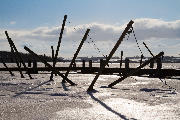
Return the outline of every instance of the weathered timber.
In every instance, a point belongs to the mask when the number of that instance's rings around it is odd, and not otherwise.
[[[55,68],[54,53],[54,50],[52,45],[51,47],[52,51],[52,55],[53,67]],[[53,76],[54,72],[52,71],[51,73],[50,80],[53,80]]]
[[[1,60],[6,69],[8,70],[11,75],[11,76],[15,76],[14,75],[12,72],[7,66],[3,59],[1,57]]]
[[[55,65],[57,60],[57,59],[60,46],[63,33],[65,24],[66,23],[67,15],[64,16],[63,24],[62,25],[60,34],[58,43],[55,56],[54,58],[55,60]]]
[[[120,62],[120,69],[122,67],[122,63],[123,51],[121,51],[121,55]]]
[[[122,73],[123,76],[126,73],[134,71],[137,68],[129,68],[129,70],[127,70],[124,68],[105,68],[103,69],[103,73],[104,75],[109,74],[107,75],[112,74],[118,75],[118,73]],[[96,74],[99,70],[101,68],[97,67],[91,67],[93,68],[87,67],[73,67],[72,66],[71,71],[80,71],[84,70],[83,72],[87,74]],[[160,69],[160,71],[163,75],[168,76],[180,76],[180,70],[178,69]],[[156,69],[140,69],[140,70],[132,75],[133,76],[137,76],[153,74],[157,73],[159,71]],[[43,71],[43,72],[47,71],[48,74],[52,69],[48,67],[38,67],[37,70],[39,71]],[[63,71],[65,72],[70,68],[68,67],[56,67],[55,69],[59,71]],[[16,67],[9,67],[8,66],[9,70],[14,71],[18,71],[18,68]],[[0,71],[9,71],[5,68],[0,68]],[[21,71],[27,71],[23,68],[21,68]],[[33,68],[29,68],[29,71],[33,71]],[[81,72],[77,72],[80,74],[81,74]]]
[[[122,77],[112,83],[108,85],[108,87],[112,87],[118,83],[122,81],[126,78],[132,75],[137,72],[142,68],[150,63],[150,62],[155,60],[160,57],[164,55],[164,52],[160,52],[159,54],[149,60],[144,62],[143,64],[138,67],[133,71],[128,73]]]
[[[84,36],[79,45],[78,48],[75,53],[72,60],[71,61],[70,66],[69,64],[69,68],[66,73],[65,75],[67,78],[70,71],[71,66],[72,68],[73,63],[75,63],[75,59],[76,59],[80,51],[82,46],[83,46],[83,44],[87,38],[88,34],[90,30],[91,29],[87,29],[85,34],[84,35]],[[65,81],[63,78],[62,82],[64,83]]]
[[[18,70],[21,76],[21,78],[24,78],[24,76],[22,72],[18,62],[17,57],[15,54],[12,44],[10,44],[10,39],[7,33],[7,31],[5,31],[6,36],[9,43],[11,49],[11,53],[12,53],[15,59],[16,64],[18,68]]]
[[[128,71],[129,67],[129,59],[127,57],[125,60],[125,69],[127,69]]]
[[[144,56],[143,55],[142,53],[140,61],[140,66],[142,64],[142,60]]]
[[[89,67],[92,68],[92,60],[89,60]]]
[[[67,15],[64,15],[63,24],[62,25],[60,34],[57,47],[56,52],[56,54],[54,56],[53,63],[53,67],[55,67],[57,60],[58,54],[60,47],[62,37],[64,29],[65,23],[66,23]],[[54,73],[52,70],[51,74],[50,79],[53,79],[53,73]]]
[[[42,61],[46,66],[50,68],[50,70],[55,72],[56,73],[64,79],[69,83],[72,85],[77,85],[74,83],[61,73],[57,70],[55,70],[57,69],[53,67],[48,63],[47,62],[47,61],[42,58],[32,51],[27,47],[26,46],[23,48],[31,54],[38,58],[40,61],[41,59],[41,63]]]
[[[14,43],[11,39],[10,37],[9,39],[9,36],[6,30],[5,33],[7,37],[9,43],[12,48],[12,50],[13,48],[15,52],[18,58],[19,58],[23,65],[25,69],[26,69],[30,79],[33,79],[29,72],[27,67],[26,67],[25,63],[22,58],[16,47]]]
[[[152,56],[154,57],[154,55],[153,54],[145,43],[144,41],[143,43],[144,45]]]
[[[107,65],[109,61],[119,46],[123,40],[123,39],[128,31],[132,26],[133,23],[135,23],[131,20],[127,25],[127,26],[123,32],[119,39],[112,50],[111,51],[108,57],[107,56],[104,64],[104,66],[100,69],[99,69],[98,73],[95,77],[87,90],[88,91],[92,91],[93,89],[93,87],[98,78],[102,73],[102,71],[105,67],[105,65]]]
[[[37,65],[37,61],[35,59],[33,62],[33,72],[31,73],[35,74],[38,74]]]

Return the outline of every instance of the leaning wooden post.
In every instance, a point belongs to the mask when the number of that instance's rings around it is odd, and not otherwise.
[[[128,73],[122,77],[112,83],[108,85],[108,87],[112,87],[118,83],[122,81],[126,78],[136,73],[142,68],[150,63],[150,62],[155,60],[165,54],[163,53],[165,52],[160,52],[160,53],[149,60],[144,62],[143,64],[138,67],[134,70]]]
[[[15,61],[18,68],[19,72],[21,76],[21,78],[24,78],[24,76],[21,69],[17,60],[17,56],[15,54],[12,44],[10,44],[10,39],[7,33],[7,31],[5,31],[6,36],[10,46],[11,50],[11,52],[15,58]]]
[[[59,50],[60,46],[63,33],[65,24],[66,23],[67,15],[64,15],[63,25],[62,23],[62,25],[60,34],[58,43],[55,56],[54,57],[53,63],[54,62],[53,64],[55,68],[56,63]],[[53,70],[51,73],[50,79],[52,79],[53,78]],[[51,78],[51,77],[52,77],[52,78]]]
[[[33,79],[30,74],[30,73],[23,60],[15,45],[13,41],[12,42],[11,37],[10,39],[6,30],[5,33],[7,37],[9,43],[12,49],[14,49],[16,54],[20,59],[21,62],[22,60],[22,63],[29,76],[30,79]]]
[[[88,34],[90,30],[91,29],[87,29],[85,34],[81,42],[80,42],[79,46],[74,55],[72,60],[71,61],[71,62],[67,71],[65,75],[67,77],[69,73],[71,68],[72,68],[73,63],[75,63],[75,59],[76,59],[81,49],[81,48],[83,45],[88,36]],[[65,82],[64,78],[62,82]]]
[[[33,55],[39,59],[42,61],[40,62],[44,62],[42,63],[46,64],[46,66],[50,68],[51,71],[55,71],[55,73],[56,73],[64,79],[66,79],[66,81],[70,83],[72,85],[77,85],[70,80],[57,70],[48,63],[47,62],[46,60],[39,56],[28,48],[28,47],[25,46],[24,49],[29,52],[29,53]]]
[[[7,66],[3,59],[1,57],[1,60],[6,69],[8,70],[11,75],[11,76],[15,76],[14,75],[12,72]]]
[[[108,57],[107,56],[103,67],[98,70],[98,73],[95,77],[91,84],[87,90],[88,91],[92,91],[93,89],[93,87],[95,83],[100,75],[101,73],[102,75],[102,72],[105,67],[106,66],[113,55],[123,40],[123,39],[128,31],[132,26],[133,23],[135,23],[131,20],[128,24],[124,31],[123,32],[121,36],[117,42],[114,47],[111,51]]]
[[[120,69],[122,67],[122,63],[123,51],[121,51],[121,55],[120,62]]]
[[[142,60],[144,56],[142,55],[141,54],[140,65],[142,64]]]
[[[146,44],[143,42],[144,45],[152,56],[154,57],[154,56]]]

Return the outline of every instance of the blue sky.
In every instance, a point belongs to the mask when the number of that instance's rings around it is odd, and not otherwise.
[[[64,14],[67,14],[72,24],[81,24],[93,22],[110,23],[110,24],[117,23],[122,23],[127,20],[138,18],[154,18],[166,20],[170,21],[172,20],[176,20],[180,18],[180,9],[179,4],[180,6],[180,1],[178,0],[120,0],[0,0],[0,24],[1,28],[31,29],[40,26],[47,26],[56,25],[60,24],[62,18]],[[8,25],[11,21],[15,21],[17,23],[13,25]]]
[[[179,48],[180,44],[180,6],[180,0],[0,0],[0,44],[4,45],[8,45],[5,40],[4,30],[7,30],[15,36],[12,36],[20,50],[24,51],[23,50],[23,45],[35,46],[32,49],[39,53],[45,53],[50,54],[50,45],[56,45],[57,43],[59,31],[55,28],[61,26],[64,15],[67,13],[68,17],[66,25],[70,31],[74,26],[78,26],[84,31],[79,34],[75,35],[75,34],[80,32],[75,31],[74,36],[71,38],[72,33],[70,32],[66,34],[68,36],[64,36],[64,43],[62,43],[62,51],[62,55],[67,56],[72,56],[73,50],[75,50],[77,46],[74,48],[67,49],[63,46],[67,46],[73,44],[77,44],[82,39],[83,33],[86,29],[83,25],[92,27],[91,33],[95,33],[95,29],[101,36],[96,35],[92,36],[96,42],[97,46],[106,54],[110,51],[124,28],[123,27],[128,21],[132,19],[137,21],[137,31],[140,42],[146,41],[152,49],[156,53],[163,50],[169,55],[173,55],[177,56],[180,52]],[[134,41],[130,43],[123,42],[121,50],[127,50],[128,56],[139,55],[139,51],[134,49],[135,45]],[[88,51],[92,49],[86,49],[87,52],[81,54],[82,56],[86,55],[90,53],[90,56],[101,56],[100,54],[98,55]],[[79,39],[77,42],[72,43],[73,41],[69,39],[74,39],[74,38]],[[8,47],[1,47],[0,50],[9,50]],[[107,48],[103,48],[100,41],[104,41],[103,42]],[[160,31],[160,35],[156,35],[154,31]],[[47,36],[51,33],[55,33],[58,35],[52,34],[55,36]],[[103,38],[103,34],[108,34],[107,38]],[[36,44],[48,44],[41,47]],[[128,50],[126,45],[130,46],[131,50]],[[34,33],[44,33],[38,35]],[[171,32],[175,30],[175,33]],[[150,37],[142,36],[146,35]],[[74,37],[75,36],[81,36],[79,37]],[[110,38],[107,40],[103,39]],[[110,31],[111,29],[114,33]],[[120,54],[115,54],[118,56]],[[85,48],[89,46],[85,46]]]

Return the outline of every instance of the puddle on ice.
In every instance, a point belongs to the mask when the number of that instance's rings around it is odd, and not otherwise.
[[[178,116],[175,114],[175,110],[174,108],[178,109],[177,106],[168,104],[163,104],[154,106],[150,106],[144,103],[134,102],[136,101],[126,99],[118,98],[113,98],[103,101],[98,101],[100,100],[94,101],[87,101],[93,104],[93,107],[84,109],[78,108],[68,108],[62,111],[60,111],[56,112],[56,116],[52,119],[74,119],[78,120],[91,119],[91,120],[96,119],[100,120],[111,119],[118,119],[116,120],[123,119],[133,119],[131,120],[139,119],[141,120],[164,119],[162,120],[166,119],[175,120],[180,119],[180,116]]]

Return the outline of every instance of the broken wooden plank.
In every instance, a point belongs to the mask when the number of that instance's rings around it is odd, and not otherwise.
[[[12,72],[7,66],[3,59],[1,57],[1,60],[6,69],[8,70],[11,75],[11,76],[15,76],[14,75]]]
[[[21,76],[21,78],[24,78],[24,76],[19,65],[19,64],[17,60],[17,56],[15,54],[12,44],[9,43],[11,42],[9,37],[7,33],[7,31],[5,31],[6,36],[11,49],[11,53],[12,53],[15,59],[16,64],[18,68],[18,70]]]
[[[120,62],[120,69],[122,67],[122,63],[123,51],[121,51],[121,55]]]
[[[57,60],[59,50],[60,46],[63,33],[65,24],[66,23],[67,15],[64,15],[63,24],[62,25],[60,34],[57,47],[56,52],[55,56],[54,54],[53,63],[53,67],[55,67]],[[53,77],[53,73],[54,73],[52,70],[50,78],[52,81]]]
[[[91,84],[87,90],[88,91],[92,91],[93,89],[93,87],[98,78],[102,73],[102,72],[105,67],[106,64],[107,66],[107,64],[117,49],[123,40],[123,39],[128,31],[132,26],[133,23],[135,23],[131,20],[127,25],[127,26],[123,32],[119,39],[112,50],[111,51],[108,57],[107,56],[104,64],[105,65],[101,67],[103,68],[99,69],[98,73],[95,77]]]
[[[14,43],[11,39],[10,37],[9,39],[9,36],[6,30],[5,33],[7,37],[9,43],[12,48],[12,50],[13,48],[17,56],[20,60],[21,62],[22,60],[22,63],[25,69],[26,69],[30,79],[33,79],[29,72],[28,68],[26,67],[25,63],[22,58],[16,47]]]
[[[38,58],[40,61],[41,59],[41,63],[42,61],[46,66],[50,68],[50,70],[55,72],[56,73],[68,82],[72,85],[77,85],[74,83],[61,73],[57,70],[55,70],[57,69],[53,67],[48,63],[47,62],[47,61],[43,59],[43,58],[39,56],[28,48],[29,47],[23,46],[25,47],[23,48],[31,54]]]
[[[160,52],[160,53],[149,60],[146,61],[141,65],[134,70],[128,73],[122,77],[112,83],[108,85],[108,87],[112,87],[118,83],[122,81],[126,78],[134,74],[135,73],[136,73],[142,68],[150,63],[150,62],[155,60],[165,54],[163,53],[165,52]]]
[[[153,57],[155,56],[153,54],[145,43],[144,41],[143,43],[144,45],[152,56]]]
[[[83,44],[87,38],[88,34],[90,30],[91,29],[87,29],[85,34],[84,35],[84,36],[79,45],[78,48],[75,53],[72,60],[71,61],[70,66],[69,64],[69,68],[65,74],[66,78],[67,77],[73,64],[75,63],[75,59],[76,59],[80,51],[82,46],[83,46]],[[64,78],[62,82],[65,82]]]

